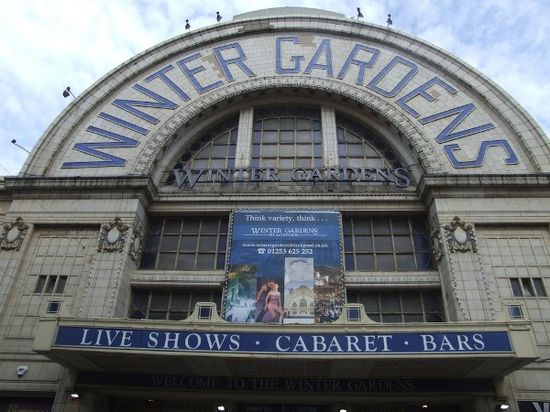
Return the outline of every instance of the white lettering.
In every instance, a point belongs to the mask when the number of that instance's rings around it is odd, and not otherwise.
[[[468,337],[465,335],[457,335],[458,346],[460,351],[469,350],[473,350],[473,348],[469,345],[468,341]],[[465,347],[466,349],[463,348]]]
[[[452,345],[450,341],[446,335],[443,335],[443,336],[439,350],[440,351],[448,350],[450,351],[454,351],[456,350]],[[445,346],[446,348],[443,347]]]
[[[280,344],[282,339],[286,339],[290,344],[290,337],[288,336],[281,336],[276,339],[276,346],[277,350],[281,352],[285,352],[289,350],[290,348],[291,347],[282,348]]]
[[[295,352],[309,352],[309,351],[304,341],[302,336],[299,336],[299,337],[296,342],[292,351]],[[302,350],[298,350],[299,347]]]
[[[126,347],[130,347],[131,345],[131,340],[130,342],[133,332],[134,331],[123,331],[122,333],[122,337],[120,346]]]
[[[92,345],[93,342],[92,341],[86,342],[86,338],[89,331],[89,329],[83,329],[83,333],[81,343],[80,341],[80,345]]]
[[[322,352],[327,350],[327,346],[325,342],[325,338],[322,336],[313,335],[315,336],[312,336],[314,345],[313,352]]]
[[[200,346],[201,342],[201,336],[195,333],[191,333],[193,334],[189,334],[185,339],[185,347],[189,349],[194,350],[196,349]],[[196,340],[196,345],[194,346],[193,347],[190,343],[191,338],[195,338]]]
[[[473,341],[475,342],[474,346],[476,350],[483,350],[485,347],[485,345],[483,341],[483,336],[480,334],[474,334],[473,337]]]
[[[226,334],[222,334],[223,337],[220,341],[220,335],[218,334],[206,334],[207,342],[208,340],[209,349],[213,351],[214,347],[218,350],[220,350],[227,336]]]
[[[179,346],[179,341],[180,333],[178,332],[173,333],[174,336],[172,338],[170,332],[166,332],[165,335],[165,341],[164,348],[167,349],[171,348],[172,349],[177,349]],[[169,345],[172,344],[172,346]]]
[[[153,332],[149,333],[147,345],[150,349],[151,348],[157,347],[158,343],[158,332]]]
[[[235,351],[237,351],[240,347],[240,336],[238,335],[231,335],[230,338],[230,344],[229,346],[230,350]]]
[[[381,351],[390,351],[389,347],[388,346],[388,339],[392,340],[392,336],[390,335],[381,335],[377,338],[380,339],[382,339],[383,343],[383,350]]]
[[[348,336],[350,335],[346,336],[347,342],[347,351],[350,352],[356,351],[357,352],[361,352],[361,351],[358,345],[359,338],[356,336]]]
[[[423,351],[432,351],[436,350],[436,348],[435,339],[433,335],[421,335],[423,342]]]

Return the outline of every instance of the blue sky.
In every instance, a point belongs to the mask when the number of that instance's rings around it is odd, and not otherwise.
[[[48,126],[70,102],[62,97],[62,91],[69,85],[77,96],[106,73],[137,53],[184,32],[185,19],[190,19],[192,30],[215,24],[215,12],[219,11],[227,22],[236,14],[264,8],[290,5],[321,8],[342,13],[349,17],[356,15],[356,6],[360,6],[366,21],[384,25],[388,13],[392,13],[393,28],[429,41],[459,57],[485,74],[510,94],[530,113],[546,132],[550,135],[550,110],[546,107],[550,95],[550,32],[547,28],[550,20],[550,4],[545,0],[518,1],[508,0],[473,0],[451,1],[417,0],[413,2],[402,0],[365,0],[336,2],[325,0],[284,2],[276,0],[257,0],[252,7],[249,2],[209,0],[195,2],[176,0],[135,1],[127,0],[36,0],[0,0],[2,15],[0,21],[0,149],[0,175],[16,175],[20,170],[28,154],[10,143],[13,138],[30,151]]]

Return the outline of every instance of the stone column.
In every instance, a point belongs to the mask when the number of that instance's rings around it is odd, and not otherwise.
[[[339,165],[338,149],[335,112],[334,108],[322,106],[321,109],[322,135],[323,161],[325,167],[338,167]]]

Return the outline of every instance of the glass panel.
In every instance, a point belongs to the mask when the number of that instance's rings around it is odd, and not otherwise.
[[[400,297],[396,294],[387,294],[385,293],[380,295],[382,312],[400,312],[401,308],[399,298]]]
[[[295,128],[295,120],[292,116],[292,118],[281,118],[280,121],[280,129],[283,130],[294,130]]]
[[[371,236],[355,236],[355,251],[358,252],[372,252],[373,250],[372,240]]]
[[[416,254],[417,262],[417,269],[420,270],[429,270],[433,269],[433,263],[431,257],[431,255],[427,253],[422,253],[420,254]]]
[[[357,265],[356,270],[374,270],[374,259],[372,254],[357,254],[356,257]]]
[[[423,297],[424,309],[427,312],[441,312],[441,302],[440,298],[438,294],[427,293],[423,293]]]
[[[195,255],[194,253],[192,254],[181,254],[178,256],[177,263],[177,269],[180,270],[193,270],[195,267]]]
[[[180,251],[196,251],[198,237],[195,235],[185,235],[181,237],[179,248]]]
[[[280,148],[279,155],[282,157],[294,157],[295,153],[295,150],[294,145],[281,145]]]
[[[373,233],[378,234],[390,234],[390,230],[389,219],[372,219],[373,229]]]
[[[383,313],[382,316],[382,321],[385,323],[402,323],[402,315],[400,314],[389,314]]]
[[[181,311],[185,311],[189,310],[189,305],[190,301],[189,296],[189,292],[185,291],[176,291],[172,293],[171,310]]]
[[[391,236],[374,236],[374,244],[376,252],[391,252],[393,249],[391,240]]]
[[[181,231],[181,220],[179,219],[166,219],[164,227],[164,233],[180,233]]]
[[[46,282],[47,276],[45,275],[40,275],[38,278],[38,280],[35,288],[34,293],[42,293],[44,286]]]
[[[391,271],[395,270],[395,266],[393,258],[393,255],[381,255],[377,254],[376,256],[377,262],[377,270],[382,271]]]
[[[200,236],[199,247],[199,252],[211,252],[216,251],[217,238],[218,237],[214,235],[212,236],[205,235]]]
[[[409,220],[405,218],[392,218],[392,229],[394,234],[408,234],[410,233],[409,226]]]
[[[422,252],[429,251],[430,246],[430,242],[428,236],[425,234],[417,234],[415,235],[414,236],[414,240],[415,248],[417,252]]]
[[[539,297],[544,296],[546,296],[546,292],[544,287],[543,280],[540,278],[532,278],[536,292]]]
[[[216,266],[214,266],[215,260],[215,254],[199,254],[197,257],[197,262],[196,269],[201,270],[212,269]]]
[[[275,131],[264,131],[262,135],[262,142],[265,147],[265,144],[274,144],[279,142],[279,133]],[[264,152],[265,154],[265,149]]]
[[[352,251],[354,250],[353,245],[353,240],[351,236],[344,236],[344,250],[347,251]]]
[[[404,321],[405,323],[414,322],[422,322],[424,321],[422,312],[419,314],[404,314]]]
[[[170,296],[170,293],[165,291],[153,291],[151,294],[150,309],[153,310],[164,310],[168,309],[168,305]]]
[[[312,149],[311,145],[297,145],[296,148],[296,156],[301,157],[311,157],[312,155]]]
[[[367,293],[363,295],[360,303],[364,305],[366,313],[367,312],[378,312],[380,311],[379,306],[378,294],[371,293]]]
[[[354,255],[352,254],[346,254],[345,257],[345,270],[349,271],[356,270],[355,267]]]
[[[179,237],[178,235],[165,235],[162,237],[161,244],[161,251],[176,251],[178,247]]]
[[[161,270],[174,270],[174,266],[176,255],[176,253],[162,253],[160,254],[159,255],[158,264],[157,268]]]
[[[154,269],[155,267],[156,257],[156,253],[144,253],[142,257],[141,264],[141,268],[144,269]]]
[[[394,240],[395,250],[397,253],[401,253],[412,252],[413,250],[411,240],[409,236],[394,236]]]
[[[515,278],[511,278],[510,281],[511,286],[512,288],[513,296],[518,297],[522,297],[523,295],[522,291],[520,286],[519,279]]]
[[[153,234],[158,234],[161,232],[162,228],[163,220],[161,219],[150,219],[149,223],[148,232],[148,233]]]
[[[216,219],[203,219],[201,229],[201,234],[209,233],[210,234],[217,234],[218,230],[218,225],[219,221],[216,217]]]
[[[312,142],[312,135],[310,131],[298,131],[297,130],[295,139],[296,143],[308,143]]]
[[[57,276],[49,276],[47,280],[46,286],[44,292],[44,293],[49,294],[53,292]]]
[[[408,271],[415,270],[415,266],[414,257],[412,254],[404,254],[402,255],[397,255],[396,258],[397,266],[397,270],[406,270]]]
[[[57,281],[57,283],[55,289],[55,293],[63,293],[64,291],[67,280],[68,279],[67,276],[60,276]]]
[[[367,219],[363,220],[358,219],[354,219],[353,222],[353,227],[355,234],[370,234],[371,232],[370,220]]]
[[[294,132],[290,131],[284,131],[280,132],[280,143],[285,144],[293,144],[294,142]]]
[[[299,130],[311,130],[312,128],[312,123],[310,119],[301,118],[297,118],[296,121],[296,129]]]
[[[405,293],[401,295],[403,310],[405,312],[422,312],[422,307],[421,302],[420,295],[416,293]]]
[[[144,247],[145,252],[146,251],[153,251],[158,249],[160,240],[160,236],[156,235],[149,235],[146,239]]]
[[[188,233],[197,234],[199,231],[200,220],[198,219],[185,219],[183,225],[182,233]]]
[[[535,296],[534,290],[529,278],[522,278],[521,281],[523,288],[525,296],[526,297],[531,297]]]
[[[273,119],[268,119],[264,120],[262,124],[262,128],[265,130],[277,130],[279,127],[279,119],[277,118]]]

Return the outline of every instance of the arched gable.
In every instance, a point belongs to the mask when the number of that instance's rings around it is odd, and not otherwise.
[[[286,8],[273,11],[266,17],[255,13],[241,16],[228,23],[195,31],[168,41],[137,56],[108,74],[67,107],[44,134],[24,167],[23,174],[54,176],[103,176],[150,175],[181,128],[217,105],[233,97],[267,89],[310,89],[342,96],[377,113],[391,123],[404,138],[404,145],[414,158],[418,158],[424,174],[467,174],[484,173],[507,174],[549,172],[550,153],[547,141],[540,129],[524,110],[491,81],[458,59],[420,40],[396,31],[335,16],[310,17],[307,10]]]

